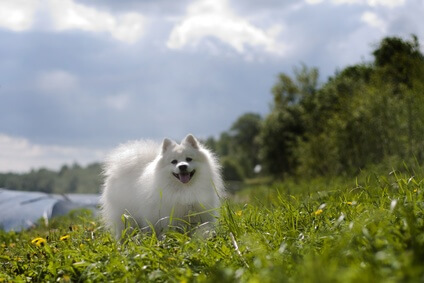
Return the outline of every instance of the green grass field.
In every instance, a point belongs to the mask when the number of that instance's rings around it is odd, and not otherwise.
[[[239,192],[223,205],[216,230],[216,235],[206,239],[170,232],[158,240],[154,235],[136,234],[119,243],[102,227],[98,220],[85,213],[75,213],[69,217],[59,218],[31,230],[19,233],[11,232],[0,232],[0,282],[48,281],[53,282],[132,282],[136,281],[205,282],[416,282],[424,282],[424,181],[421,177],[393,172],[382,176],[376,175],[355,179],[322,180],[289,182],[267,186],[256,185]]]

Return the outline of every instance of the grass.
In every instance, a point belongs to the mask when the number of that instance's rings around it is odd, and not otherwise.
[[[410,174],[392,173],[385,176],[372,175],[354,180],[341,179],[329,181],[324,180],[288,182],[266,186],[255,185],[237,194],[233,201],[223,204],[215,236],[204,239],[170,231],[161,240],[152,235],[137,233],[118,244],[112,237],[89,212],[76,212],[67,217],[55,219],[48,224],[25,232],[0,232],[0,281],[101,282],[167,281],[174,282],[335,282],[424,282],[424,180]]]

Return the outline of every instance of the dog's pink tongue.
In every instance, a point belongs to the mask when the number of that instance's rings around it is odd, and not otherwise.
[[[180,173],[179,176],[180,181],[183,183],[188,183],[190,180],[190,174],[182,173]]]

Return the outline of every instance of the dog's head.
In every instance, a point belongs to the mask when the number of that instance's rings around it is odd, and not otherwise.
[[[162,144],[162,161],[165,167],[170,168],[170,172],[173,177],[180,183],[185,185],[192,183],[196,176],[199,172],[198,172],[204,161],[204,157],[200,151],[200,145],[196,138],[190,134],[179,144],[169,139],[165,139]]]

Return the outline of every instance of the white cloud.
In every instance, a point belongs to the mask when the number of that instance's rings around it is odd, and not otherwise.
[[[115,15],[98,9],[81,4],[75,3],[74,0],[0,0],[0,28],[2,27],[14,31],[23,31],[32,29],[37,21],[37,11],[46,12],[38,15],[40,17],[50,17],[53,30],[63,31],[66,30],[81,30],[89,32],[93,32],[108,33],[117,40],[128,43],[133,43],[140,39],[143,34],[146,23],[146,19],[141,14],[132,12],[119,14]]]
[[[379,6],[384,6],[392,8],[404,5],[405,1],[406,0],[332,0],[333,3],[340,4],[356,4],[367,5],[372,7]]]
[[[35,0],[12,0],[14,1],[6,0],[0,0],[0,27],[8,29],[14,31],[18,32],[27,30],[31,28],[33,24],[36,11],[39,5],[39,1]]]
[[[365,5],[373,7],[379,6],[383,6],[391,8],[402,6],[405,4],[405,0],[331,0],[332,3],[337,4],[352,4]],[[311,5],[318,4],[324,2],[324,0],[305,0],[306,3]]]
[[[106,32],[111,34],[115,39],[129,43],[133,43],[141,37],[143,33],[145,25],[145,21],[144,17],[137,13],[125,13],[117,16],[80,4],[78,4],[71,0],[49,0],[49,5],[55,28],[60,31],[65,30],[77,29],[92,32]]]
[[[106,104],[108,107],[113,109],[119,111],[125,110],[129,104],[130,100],[130,96],[124,93],[123,94],[119,94],[115,95],[107,96],[105,99]]]
[[[238,16],[232,12],[228,4],[227,0],[204,0],[195,2],[188,7],[186,16],[172,31],[167,43],[168,48],[175,49],[180,49],[186,46],[196,46],[204,39],[208,37],[213,37],[229,45],[239,53],[244,53],[247,46],[264,48],[266,52],[282,55],[285,51],[285,46],[277,41],[276,37],[282,28],[279,24],[266,31],[253,25],[246,20]]]
[[[402,6],[405,4],[405,0],[366,0],[367,4],[372,7],[379,6],[384,6],[392,8]]]
[[[376,14],[372,12],[364,12],[361,17],[361,21],[362,21],[370,26],[378,29],[383,32],[385,32],[387,28],[387,23]]]
[[[34,144],[26,139],[0,134],[0,172],[7,172],[11,171],[18,172],[23,172],[42,167],[52,169],[59,169],[62,165],[77,162],[82,165],[86,165],[92,162],[100,161],[105,157],[105,152],[101,150],[95,150],[87,148],[83,148],[59,146],[51,146]]]
[[[69,93],[77,89],[78,85],[78,78],[72,74],[68,72],[61,70],[53,70],[53,71],[42,73],[37,79],[36,83],[39,89],[44,92],[50,94],[60,94]]]
[[[309,4],[313,5],[318,4],[324,1],[325,0],[306,0],[306,3]]]

